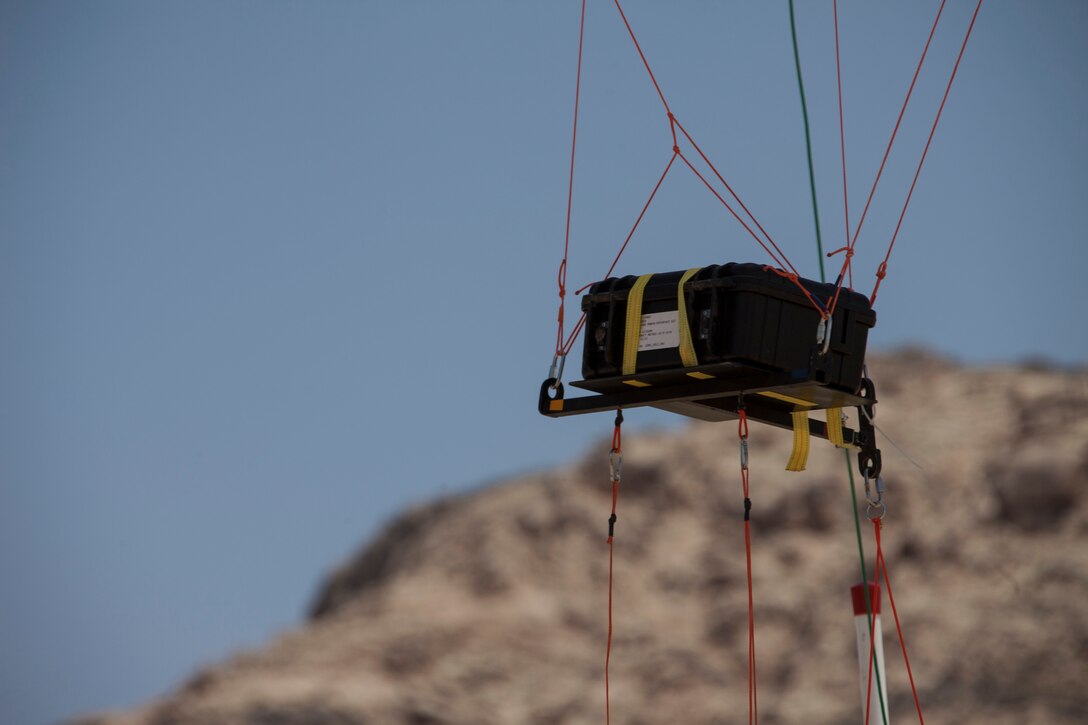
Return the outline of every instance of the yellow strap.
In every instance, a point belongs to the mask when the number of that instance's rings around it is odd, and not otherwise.
[[[793,450],[786,467],[786,471],[803,471],[806,467],[810,444],[810,433],[808,415],[806,411],[792,413],[794,437]]]
[[[772,391],[764,391],[759,393],[760,395],[803,407],[808,408],[812,408],[815,404],[809,401],[795,397]]]
[[[633,375],[636,371],[638,348],[641,329],[643,296],[645,288],[653,274],[641,275],[629,291],[627,302],[623,362],[621,371],[623,375]]]
[[[828,439],[836,448],[846,448],[843,436],[842,423],[842,415],[841,408],[836,407],[826,409],[826,424]]]
[[[678,304],[679,350],[684,367],[693,367],[699,364],[692,340],[691,331],[687,317],[687,309],[684,291],[684,285],[702,268],[694,268],[686,271],[679,281],[677,294]]]

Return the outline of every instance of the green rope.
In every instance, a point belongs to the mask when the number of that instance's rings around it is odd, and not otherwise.
[[[804,125],[805,139],[812,204],[815,226],[816,241],[818,253],[818,261],[821,281],[826,282],[825,275],[824,260],[818,210],[812,153],[809,123],[800,62],[795,23],[793,0],[789,0],[789,12],[792,43]]]
[[[811,137],[798,48],[793,0],[789,0],[789,17],[793,51],[804,125],[807,160],[821,282],[826,282],[816,191],[811,145]],[[865,596],[867,621],[870,632],[874,631],[870,599],[868,595],[868,582],[858,509],[856,486],[853,470],[848,450],[843,450],[844,458],[849,479],[857,546]],[[883,725],[888,725],[888,718],[885,709],[879,664],[874,661],[877,690]]]

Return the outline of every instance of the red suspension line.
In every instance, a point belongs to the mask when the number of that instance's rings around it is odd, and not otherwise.
[[[670,130],[673,140],[673,145],[676,146],[676,138],[675,129],[673,125],[673,115],[670,107],[639,43],[636,37],[624,11],[618,0],[613,1],[629,34],[646,70],[670,120]]]
[[[637,218],[606,273],[601,279],[606,279],[611,275],[641,222],[645,214],[669,172],[678,154],[675,150],[641,210]],[[562,354],[569,353],[580,332],[584,326],[586,315],[583,313],[567,341],[561,348]],[[576,290],[576,294],[580,294],[593,283]]]
[[[787,263],[776,254],[752,229],[705,177],[689,160],[681,151],[678,155],[695,175],[744,228],[761,247],[771,256],[775,263],[782,267],[786,267]]]
[[[876,638],[876,620],[878,615],[870,610],[869,619],[869,655],[868,659],[864,725],[870,725]],[[874,586],[876,594],[875,599],[879,597],[881,574],[880,559],[882,552],[878,533],[876,544],[877,553],[874,565]],[[882,700],[881,707],[881,713],[883,725],[887,725],[887,715]],[[884,687],[887,688],[888,683],[886,670],[884,676]],[[881,520],[877,519],[872,522],[879,528]],[[884,696],[888,695],[885,691]]]
[[[683,156],[675,149],[658,181],[655,185],[649,197],[640,212],[635,222],[608,270],[602,279],[605,279],[611,275],[644,216],[669,172],[677,156]],[[583,287],[577,292],[580,292],[587,288]]]
[[[921,725],[925,725],[915,681],[910,663],[905,640],[900,620],[898,615],[886,562],[883,553],[880,541],[881,523],[878,519],[874,524],[877,546],[877,563],[883,573],[883,579],[887,590],[899,641],[902,651],[916,709]]]
[[[813,297],[798,279],[800,275],[784,253],[725,179],[699,145],[674,116],[641,46],[619,1],[613,1],[668,116],[673,144],[673,154],[603,279],[611,275],[619,261],[675,160],[678,155],[711,192],[767,253],[782,271],[773,270],[793,282],[820,313],[822,317],[828,317],[826,307]],[[557,340],[557,356],[569,353],[585,325],[584,313],[567,338],[563,340],[563,301],[564,296],[573,183],[574,151],[576,140],[578,100],[579,96],[585,0],[583,0],[583,12],[579,40],[578,81],[576,85],[575,114],[575,128],[572,141],[571,170],[568,196],[567,234],[564,249],[564,258],[560,268],[560,289],[559,336]],[[680,150],[676,132],[678,128],[686,139],[763,236],[759,236],[695,167]],[[591,285],[586,285],[575,292],[580,293]]]
[[[842,93],[839,32],[837,12],[837,0],[834,0],[833,7],[835,46],[836,72],[840,134],[840,143],[842,167],[843,195],[845,219],[845,236],[847,253],[845,257],[843,268],[839,275],[836,287],[841,288],[844,272],[851,276],[850,286],[852,287],[852,281],[850,245],[850,226],[845,148],[844,120]],[[838,288],[830,308],[833,310],[838,297]]]
[[[774,253],[752,230],[721,195],[684,155],[681,151],[679,156],[696,176],[706,187],[737,220],[772,258],[782,267],[792,268],[787,259],[784,263]],[[827,317],[824,305],[817,301],[807,289],[801,283],[796,272],[788,272],[769,267],[764,267],[793,282],[823,317]]]
[[[882,577],[887,590],[899,641],[910,683],[913,699],[920,724],[924,725],[924,718],[917,689],[909,659],[905,639],[895,603],[888,570],[882,547],[881,534],[883,524],[881,519],[873,520],[876,549],[876,556],[874,566],[874,576],[878,586]],[[866,725],[869,721],[869,713],[868,704],[870,700],[872,681],[873,661],[875,645],[873,633],[876,624],[871,624],[870,641],[869,676],[866,715]]]
[[[947,0],[942,0],[936,17],[915,70],[909,87],[878,170],[858,224],[850,244],[851,248],[855,247],[860,232],[884,169],[902,120],[916,84],[918,77],[937,27]]]
[[[568,262],[572,207],[575,160],[580,94],[580,83],[582,63],[586,0],[582,0],[579,34],[574,110],[567,206],[563,258],[558,271],[558,288],[560,300],[557,319],[558,326],[556,352],[556,356],[563,355],[566,282],[566,278]]]
[[[608,625],[605,666],[606,725],[610,725],[610,688],[609,671],[612,639],[613,633],[613,595],[614,583],[613,558],[614,529],[617,518],[616,514],[622,465],[622,429],[623,417],[621,409],[617,409],[609,461],[610,465],[610,472],[611,494],[612,499],[610,516],[608,520],[608,536],[606,542],[609,547],[608,617]]]
[[[847,257],[844,261],[844,269],[848,268],[860,233],[883,172],[914,89],[919,75],[944,9],[947,0],[942,0],[914,73],[906,95],[889,140],[860,218],[854,233],[847,246],[827,255],[832,256],[840,251],[844,251]],[[832,314],[837,303],[842,284],[842,272],[840,271],[838,288],[830,307]]]
[[[758,721],[754,603],[752,568],[750,519],[751,504],[749,484],[748,449],[748,422],[745,408],[741,404],[737,409],[738,419],[738,436],[740,440],[740,463],[744,510],[744,534],[746,558],[748,608],[749,651],[748,656],[749,671],[748,673],[749,725],[755,725]]]
[[[978,0],[948,82],[922,154],[886,254],[884,259],[879,266],[876,274],[877,280],[871,295],[870,304],[874,304],[881,284],[886,274],[888,263],[909,204],[927,154],[961,61],[980,9],[983,0]]]
[[[678,140],[676,134],[677,127],[708,166],[764,236],[769,244],[777,251],[780,256],[775,256],[743,220],[734,213],[749,232],[768,251],[779,266],[787,269],[795,275],[799,274],[782,251],[706,155],[693,138],[676,118],[669,105],[624,11],[619,0],[613,1],[628,32],[656,91],[665,109],[669,119],[674,152],[679,153]]]
[[[781,262],[775,254],[767,250],[780,266],[796,274],[799,274],[782,251],[725,179],[693,138],[678,120],[671,118],[685,138],[692,146],[718,179],[728,191],[777,253],[781,258]],[[766,249],[766,245],[753,233],[753,237]]]

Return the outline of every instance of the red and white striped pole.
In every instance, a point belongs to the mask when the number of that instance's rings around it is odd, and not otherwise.
[[[860,583],[851,587],[858,656],[860,691],[862,710],[862,723],[889,723],[886,677],[880,609],[881,596],[879,586],[871,581],[867,586],[869,593],[869,610],[867,611],[865,597],[866,585]],[[870,687],[870,626],[868,616],[870,610],[873,617],[872,629],[875,645],[872,649],[872,682]]]

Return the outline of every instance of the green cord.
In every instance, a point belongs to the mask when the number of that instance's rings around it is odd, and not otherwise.
[[[799,55],[795,24],[793,0],[789,0],[789,12],[792,43],[804,125],[806,148],[812,205],[815,224],[816,241],[821,282],[826,282],[823,253],[813,166],[810,130]]]
[[[811,145],[811,138],[797,40],[793,0],[788,0],[789,16],[793,51],[804,125],[807,160],[821,282],[826,282],[814,173]],[[869,631],[873,631],[873,618],[868,590],[868,582],[858,509],[855,480],[848,450],[843,450],[844,456],[849,479],[858,552],[865,596],[867,620]],[[874,661],[875,676],[883,724],[888,725],[888,718],[885,709],[879,664]]]

